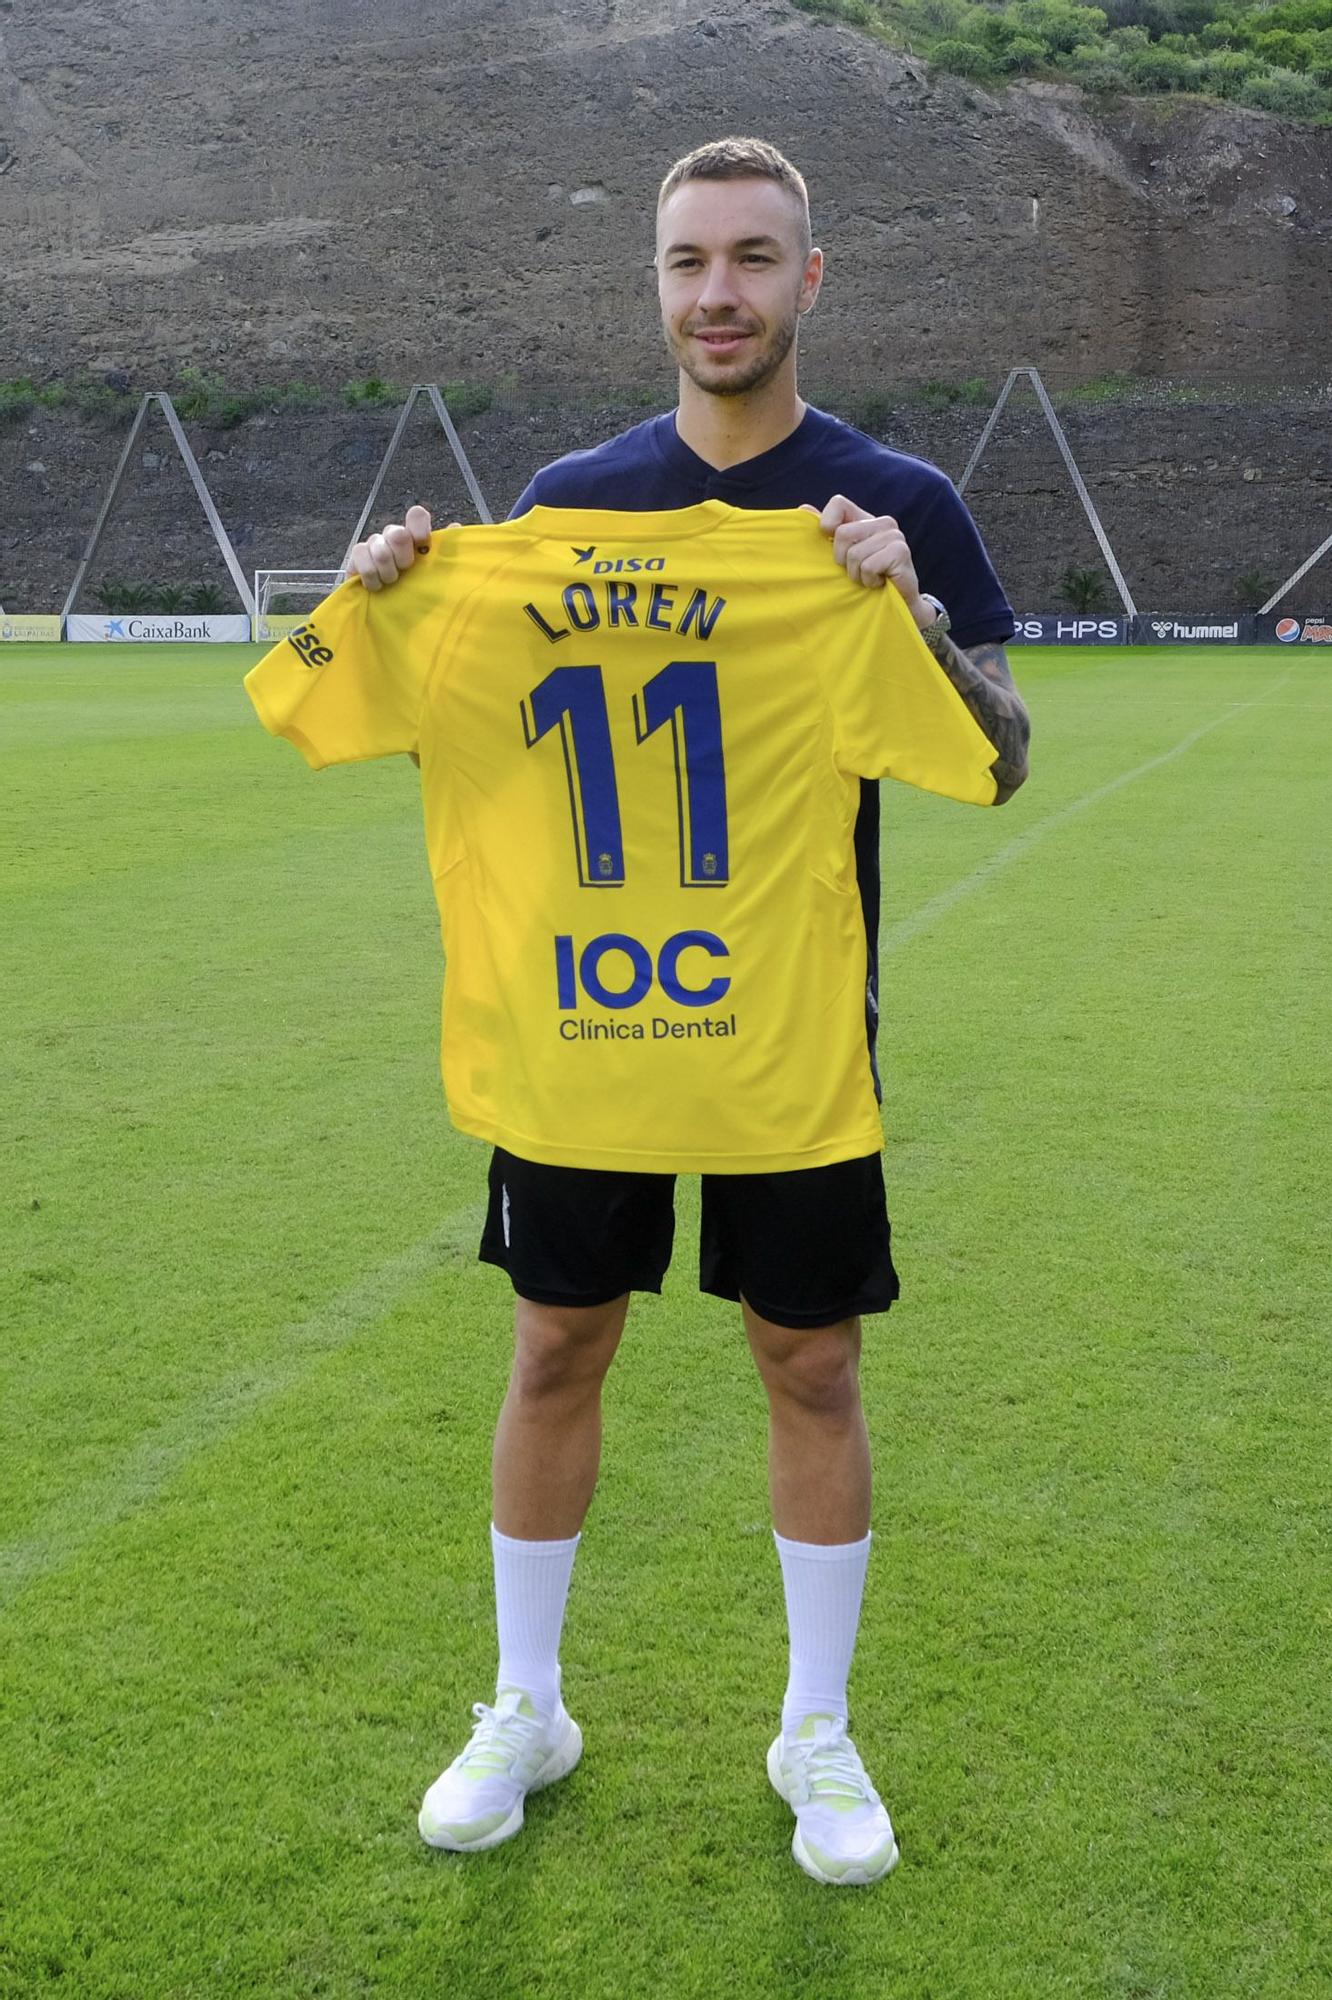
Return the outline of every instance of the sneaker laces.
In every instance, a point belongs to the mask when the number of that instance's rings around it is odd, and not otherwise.
[[[458,1760],[460,1767],[471,1771],[500,1775],[508,1772],[514,1762],[530,1744],[532,1738],[543,1726],[541,1716],[526,1716],[520,1713],[516,1703],[502,1707],[476,1702],[472,1708],[477,1719],[469,1745]]]
[[[856,1803],[872,1803],[871,1787],[862,1762],[842,1724],[824,1733],[816,1727],[816,1733],[811,1742],[789,1737],[784,1746],[785,1756],[794,1769],[798,1785],[806,1798],[844,1812]]]

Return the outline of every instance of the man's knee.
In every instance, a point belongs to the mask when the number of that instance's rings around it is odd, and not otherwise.
[[[519,1298],[515,1318],[514,1385],[522,1396],[536,1398],[598,1387],[614,1356],[623,1326],[628,1302],[627,1295],[603,1305],[586,1308],[545,1305]]]
[[[852,1320],[821,1329],[778,1329],[765,1322],[761,1333],[751,1326],[751,1337],[762,1375],[771,1396],[780,1397],[814,1415],[849,1416],[859,1408],[858,1364],[860,1344],[859,1321]]]

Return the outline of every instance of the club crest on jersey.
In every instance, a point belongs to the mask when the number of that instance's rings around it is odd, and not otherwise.
[[[287,635],[288,643],[295,649],[303,664],[312,669],[325,666],[333,660],[333,650],[323,642],[313,625],[306,622]]]

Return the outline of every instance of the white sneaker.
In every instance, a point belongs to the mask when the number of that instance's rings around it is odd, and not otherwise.
[[[435,1847],[463,1853],[488,1849],[515,1835],[523,1825],[525,1796],[567,1775],[582,1755],[582,1733],[561,1704],[547,1721],[526,1694],[515,1688],[499,1692],[495,1707],[474,1703],[477,1720],[469,1745],[426,1792],[417,1821],[424,1841]]]
[[[793,1807],[797,1820],[791,1848],[796,1862],[815,1880],[825,1884],[854,1885],[870,1884],[890,1872],[900,1858],[890,1819],[839,1716],[806,1716],[793,1735],[779,1734],[768,1752],[768,1775],[775,1790]]]

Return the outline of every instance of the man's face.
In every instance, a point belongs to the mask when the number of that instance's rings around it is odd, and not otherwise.
[[[793,346],[800,314],[815,302],[822,271],[821,252],[804,248],[803,217],[795,199],[777,183],[762,178],[726,181],[689,181],[677,188],[659,212],[657,234],[658,285],[666,339],[680,367],[702,391],[723,396],[737,395],[760,386],[778,370]]]

